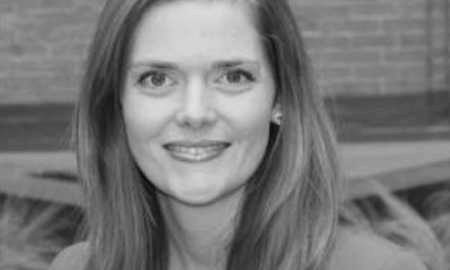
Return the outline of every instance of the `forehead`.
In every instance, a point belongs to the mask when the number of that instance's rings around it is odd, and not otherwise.
[[[250,6],[242,1],[200,1],[173,1],[159,4],[153,7],[145,13],[135,32],[133,46],[130,57],[132,62],[140,60],[151,59],[157,57],[169,60],[198,59],[224,57],[224,53],[231,58],[245,57],[250,58],[258,58],[262,57],[261,41],[250,10]]]

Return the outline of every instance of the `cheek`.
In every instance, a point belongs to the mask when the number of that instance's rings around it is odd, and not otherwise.
[[[135,161],[143,172],[148,178],[157,180],[162,179],[165,174],[160,165],[161,156],[159,154],[157,147],[160,143],[161,139],[161,135],[170,118],[170,105],[166,103],[164,107],[160,103],[152,102],[147,97],[131,95],[125,96],[122,102],[123,111],[123,115],[128,143]],[[160,183],[153,183],[158,186],[163,185]]]
[[[253,137],[258,138],[268,136],[265,131],[268,131],[272,112],[272,95],[269,94],[261,95],[261,92],[269,92],[260,90],[248,96],[236,99],[231,103],[221,108],[228,108],[224,118],[228,118],[230,124],[238,134],[237,135],[241,138],[249,138]]]
[[[170,114],[168,111],[167,106],[161,106],[152,102],[148,102],[145,98],[139,98],[132,96],[124,98],[122,103],[123,107],[123,115],[126,129],[130,145],[131,145],[157,137],[161,132]]]
[[[257,169],[261,162],[265,154],[268,142],[270,124],[266,117],[259,116],[252,119],[246,119],[251,121],[243,121],[242,124],[247,124],[239,129],[237,141],[237,149],[235,158],[235,166],[236,178],[242,181],[247,182]]]
[[[242,128],[242,133],[238,135],[245,143],[247,149],[246,151],[250,154],[255,155],[251,158],[261,158],[265,151],[267,145],[269,134],[270,120],[267,118],[271,116],[267,114],[265,115],[260,115],[257,117],[248,122],[246,126]]]
[[[270,101],[258,99],[251,102],[247,102],[244,104],[235,105],[235,108],[243,108],[229,113],[233,118],[230,122],[232,123],[235,133],[234,138],[238,143],[240,151],[242,166],[255,168],[261,160],[265,152],[268,143],[271,115],[272,107]]]
[[[260,144],[260,141],[268,137],[268,134],[270,122],[270,112],[264,111],[259,114],[249,114],[240,117],[238,125],[239,125],[238,131],[236,135],[241,139],[245,140],[251,143]]]

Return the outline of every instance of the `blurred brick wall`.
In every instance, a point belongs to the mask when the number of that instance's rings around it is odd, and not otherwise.
[[[443,9],[446,0],[430,0],[433,4],[432,24],[433,30],[433,36],[432,43],[434,48],[431,54],[433,62],[433,77],[431,82],[427,83],[427,16],[426,8],[427,0],[321,0],[317,1],[291,0],[294,6],[301,25],[305,33],[306,40],[319,78],[319,84],[326,93],[337,94],[382,94],[426,91],[429,83],[434,90],[445,88],[445,13]]]
[[[427,69],[426,0],[290,0],[304,33],[308,49],[311,54],[320,86],[326,94],[340,95],[345,94],[384,94],[404,92],[422,92],[427,90]],[[0,103],[20,103],[71,102],[75,100],[83,62],[96,19],[104,0],[0,0]],[[431,82],[432,89],[443,89],[445,80],[444,41],[445,25],[443,7],[444,0],[432,0],[435,5],[433,13],[433,47],[432,55],[434,75]]]
[[[85,56],[89,40],[93,33],[95,21],[100,11],[101,1],[91,0],[0,0],[0,103],[34,103],[57,102],[71,102],[76,99],[83,60]]]

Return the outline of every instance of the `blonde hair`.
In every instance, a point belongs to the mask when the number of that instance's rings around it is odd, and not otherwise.
[[[291,10],[285,0],[258,0],[250,2],[258,30],[276,82],[277,96],[283,115],[282,126],[271,125],[269,144],[262,162],[248,182],[246,193],[233,239],[228,248],[227,269],[279,270],[307,269],[312,270],[325,269],[333,243],[336,229],[339,199],[337,195],[339,180],[334,138],[320,98],[313,83],[310,65],[299,30]],[[120,104],[122,85],[133,33],[143,14],[155,4],[168,1],[134,0],[109,0],[103,10],[91,48],[75,120],[76,128],[78,164],[86,196],[88,224],[88,238],[91,248],[91,257],[87,268],[100,270],[121,269],[140,270],[149,269],[162,270],[168,268],[168,245],[164,221],[156,196],[157,190],[142,174],[131,156],[126,139]]]

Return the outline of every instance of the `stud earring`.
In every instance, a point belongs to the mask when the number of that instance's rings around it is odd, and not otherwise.
[[[282,118],[282,113],[280,111],[276,111],[272,113],[272,117],[271,121],[276,124],[279,125],[281,124]]]

